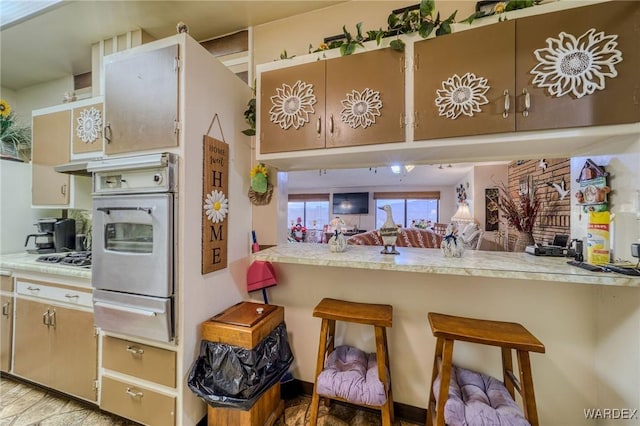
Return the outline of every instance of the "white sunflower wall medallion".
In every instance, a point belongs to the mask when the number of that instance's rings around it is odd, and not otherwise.
[[[313,85],[299,80],[292,86],[283,83],[281,88],[276,88],[276,95],[271,97],[272,106],[269,112],[271,122],[278,125],[285,130],[293,126],[297,130],[309,122],[311,114],[315,113],[313,105],[316,103],[316,97],[313,90]]]
[[[487,79],[483,77],[478,77],[473,73],[467,72],[461,77],[455,74],[442,83],[442,89],[438,89],[435,103],[439,110],[439,115],[452,119],[455,119],[462,114],[471,117],[477,112],[481,112],[480,106],[488,104],[488,100],[485,95],[490,88],[487,84]]]
[[[209,220],[216,224],[224,220],[228,213],[228,200],[223,192],[217,190],[213,190],[209,195],[208,193],[204,202],[203,208]]]
[[[97,139],[102,127],[102,121],[101,112],[93,107],[91,108],[82,110],[77,120],[76,134],[84,143],[94,143]]]
[[[534,75],[533,83],[536,87],[546,89],[551,96],[560,97],[569,93],[577,98],[592,94],[597,90],[603,90],[605,86],[605,77],[614,78],[618,75],[615,65],[622,61],[622,54],[617,48],[617,35],[607,35],[592,28],[578,38],[571,34],[561,32],[557,38],[546,38],[547,47],[535,50],[534,53],[539,63],[529,72]]]
[[[340,113],[341,120],[352,128],[355,129],[359,127],[366,128],[376,123],[376,118],[381,116],[380,110],[383,105],[380,96],[381,92],[366,88],[361,92],[354,90],[350,93],[346,93],[346,99],[341,101],[343,108]]]

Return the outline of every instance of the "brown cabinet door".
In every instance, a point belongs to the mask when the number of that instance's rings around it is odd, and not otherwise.
[[[534,130],[640,122],[640,33],[637,26],[640,21],[640,1],[612,1],[548,14],[524,18],[517,21],[516,66],[517,72],[516,79],[518,94],[517,130]],[[530,93],[530,109],[526,117],[521,113],[524,107],[524,88]],[[550,65],[541,67],[535,51]],[[611,48],[619,51],[623,61],[618,60],[614,52],[606,52]],[[607,76],[615,68],[616,77]],[[598,64],[591,62],[596,56]],[[617,36],[615,40],[606,37]],[[572,80],[576,82],[574,86],[570,84]],[[574,48],[576,44],[580,45],[579,49]],[[562,31],[567,34],[561,38]]]
[[[13,297],[1,295],[0,298],[1,313],[0,314],[0,371],[9,372],[11,359],[12,330],[13,318]]]
[[[104,121],[103,123],[103,103],[99,103],[73,109],[72,123],[73,143],[72,148],[73,154],[78,154],[100,152],[103,150],[103,137],[102,139]]]
[[[350,146],[397,142],[405,141],[404,110],[405,97],[404,92],[405,83],[404,76],[404,54],[387,48],[334,59],[326,61],[326,147]]]
[[[50,328],[45,324],[49,305],[20,298],[16,298],[16,305],[14,363],[13,372],[17,375],[47,386],[53,386],[51,378],[51,359]]]
[[[51,318],[50,334],[51,340],[50,358],[52,382],[52,387],[60,391],[93,401],[98,400],[94,384],[97,379],[97,336],[95,332],[93,313],[56,306],[50,306]]]
[[[178,146],[178,134],[175,129],[178,121],[178,71],[177,65],[179,47],[178,44],[139,54],[105,64],[105,153],[110,154],[140,151]]]
[[[32,141],[32,204],[37,205],[69,205],[70,181],[69,175],[55,172],[52,167],[69,162],[70,158],[71,124],[71,110],[67,110],[46,114],[33,116]]]
[[[514,107],[515,43],[515,21],[506,21],[415,43],[414,109],[416,110],[414,139],[419,140],[515,131]],[[504,114],[507,95],[509,106],[508,114]]]
[[[260,104],[260,150],[261,154],[312,149],[325,148],[325,61],[320,61],[261,73]]]

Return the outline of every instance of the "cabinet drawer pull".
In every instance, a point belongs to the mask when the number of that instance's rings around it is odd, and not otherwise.
[[[66,195],[67,189],[67,185],[65,184],[64,183],[61,187],[61,193],[62,195]]]
[[[69,294],[65,294],[65,297],[70,300],[70,299],[74,299],[75,298],[76,303],[79,297],[79,295]]]
[[[503,94],[504,96],[504,105],[503,118],[507,119],[509,115],[510,105],[510,101],[509,92],[508,90],[504,90]]]
[[[6,302],[2,307],[2,315],[7,317],[9,316],[9,312],[10,302]]]
[[[317,134],[321,134],[321,118],[319,117],[316,122],[316,130]]]
[[[524,117],[528,117],[530,108],[531,108],[531,101],[530,94],[526,88],[524,90],[523,88],[524,100],[524,109],[522,113]]]
[[[111,143],[112,139],[112,131],[110,126],[110,122],[108,122],[105,124],[104,131],[104,139],[106,140],[107,144]]]
[[[133,398],[142,398],[143,396],[143,392],[139,391],[132,390],[132,388],[127,388],[126,391],[127,395],[128,395]]]
[[[128,345],[126,349],[126,351],[131,353],[135,355],[142,355],[144,352],[144,350],[140,348],[134,346]]]
[[[48,327],[50,326],[49,321],[48,323],[48,318],[49,310],[42,315],[42,323]]]
[[[332,135],[334,132],[334,121],[332,113],[330,116],[330,123],[329,130]]]
[[[32,292],[39,292],[41,289],[37,287],[34,287],[30,286],[26,288],[28,289],[27,290],[31,291]]]

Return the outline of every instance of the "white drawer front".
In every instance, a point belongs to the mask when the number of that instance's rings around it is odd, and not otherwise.
[[[19,295],[23,295],[41,298],[68,304],[92,308],[92,293],[63,288],[49,286],[38,283],[17,280],[17,292]]]

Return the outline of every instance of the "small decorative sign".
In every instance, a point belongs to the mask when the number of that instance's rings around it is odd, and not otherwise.
[[[228,192],[229,146],[224,142],[211,137],[206,134],[203,138],[204,161],[203,168],[202,223],[202,274],[213,272],[227,267],[227,244],[229,207]],[[217,113],[214,117],[214,122],[217,118]]]
[[[591,212],[602,212],[608,210],[608,195],[611,190],[607,183],[609,173],[605,171],[604,167],[596,165],[592,160],[587,159],[582,169],[581,169],[579,178],[576,180],[580,186],[579,190],[575,194],[577,204],[583,206],[584,213]]]

